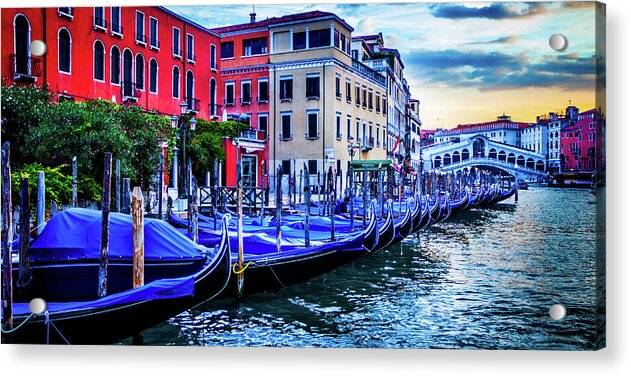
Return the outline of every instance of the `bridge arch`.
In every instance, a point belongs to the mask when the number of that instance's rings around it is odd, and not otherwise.
[[[460,161],[460,153],[458,151],[454,151],[452,154],[452,163],[459,163]]]
[[[466,149],[463,149],[461,153],[461,157],[462,161],[468,160],[470,157],[470,155],[469,150],[465,148]]]
[[[449,166],[452,162],[451,155],[447,153],[443,157],[443,165],[447,166],[448,164]]]
[[[500,150],[500,151],[497,155],[497,159],[501,161],[506,162],[506,152],[502,150]]]
[[[495,159],[497,159],[497,150],[494,148],[489,149],[488,158]]]

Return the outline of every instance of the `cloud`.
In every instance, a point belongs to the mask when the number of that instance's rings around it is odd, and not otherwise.
[[[495,52],[447,50],[438,51],[415,50],[403,56],[410,70],[406,69],[412,78],[420,80],[426,84],[452,88],[474,87],[482,91],[528,88],[559,88],[564,90],[587,89],[594,90],[597,75],[604,79],[604,65],[594,57],[580,57],[573,54],[567,54],[556,56],[545,56],[533,62],[524,54],[518,54],[514,55]]]
[[[472,45],[479,45],[500,44],[514,44],[518,42],[520,37],[516,36],[506,36],[504,37],[500,37],[492,40],[484,41],[480,41],[467,43],[467,44]]]
[[[430,6],[430,13],[435,17],[453,19],[480,18],[491,19],[495,20],[517,18],[527,17],[547,13],[547,9],[541,3],[527,3],[523,9],[512,4],[500,3],[495,3],[490,5],[481,7],[468,7],[463,5],[441,4],[437,4]]]

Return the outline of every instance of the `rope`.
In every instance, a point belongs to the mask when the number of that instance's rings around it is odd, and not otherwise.
[[[238,264],[233,264],[232,268],[232,272],[235,274],[239,275],[245,272],[245,271],[252,263],[251,261],[247,263],[242,269],[238,270],[234,269],[236,268]]]
[[[269,268],[270,270],[277,280],[282,288],[286,287],[285,286],[275,272],[271,266],[269,266]]]
[[[47,311],[44,313],[45,317],[45,321],[47,328],[47,345],[49,342],[49,335],[48,330],[49,332],[49,327],[52,326],[60,337],[64,340],[66,344],[70,345],[70,343],[66,338],[49,317],[49,312]]]
[[[14,332],[20,329],[25,323],[31,319],[34,315],[32,312],[29,316],[18,325],[14,328],[8,330],[3,328],[0,328],[2,333],[7,334],[13,333]]]

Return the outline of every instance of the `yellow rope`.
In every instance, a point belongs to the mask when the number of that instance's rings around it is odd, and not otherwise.
[[[245,270],[249,267],[252,262],[250,260],[241,270],[237,270],[234,268],[236,268],[238,264],[233,264],[232,269],[232,271],[233,273],[238,275],[244,273]]]

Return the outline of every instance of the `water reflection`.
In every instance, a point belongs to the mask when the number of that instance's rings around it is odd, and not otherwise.
[[[596,325],[604,325],[604,307],[597,308],[597,284],[605,275],[597,275],[596,261],[595,206],[589,191],[535,188],[520,192],[520,205],[502,204],[492,208],[467,212],[449,222],[440,224],[387,249],[299,285],[251,296],[239,304],[231,299],[218,300],[182,314],[145,332],[145,342],[149,344],[252,346],[375,347],[400,348],[486,348],[591,349],[601,340],[596,335]],[[547,309],[553,303],[563,303],[567,308],[567,318],[559,322],[548,320]]]

